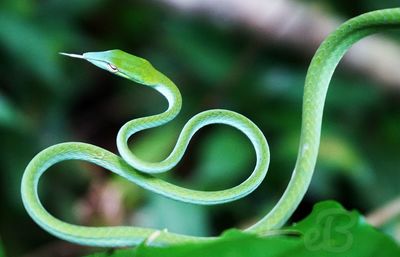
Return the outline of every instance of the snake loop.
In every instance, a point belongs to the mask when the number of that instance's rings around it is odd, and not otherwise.
[[[250,193],[262,182],[267,172],[269,163],[269,150],[267,142],[261,130],[252,122],[242,115],[228,110],[209,110],[196,115],[188,121],[182,130],[175,146],[170,155],[163,161],[154,163],[141,160],[130,151],[127,143],[130,136],[139,131],[160,126],[174,119],[181,109],[181,96],[176,86],[165,76],[158,71],[147,61],[119,50],[112,50],[103,52],[89,52],[82,55],[70,54],[65,55],[84,59],[99,67],[140,84],[152,87],[167,98],[169,105],[164,113],[128,121],[119,131],[117,137],[117,146],[121,157],[94,145],[76,142],[64,143],[52,146],[38,153],[27,166],[22,179],[21,192],[24,206],[33,219],[43,228],[52,234],[63,239],[80,244],[107,247],[128,246],[137,245],[150,237],[151,244],[166,245],[215,239],[212,237],[197,237],[138,227],[88,227],[69,224],[54,217],[45,210],[40,201],[37,190],[40,177],[52,165],[67,160],[83,160],[103,167],[146,189],[173,199],[196,204],[216,204],[232,201]],[[337,65],[348,49],[361,38],[385,29],[398,28],[400,24],[400,8],[370,12],[349,20],[326,38],[317,51],[311,62],[307,73],[304,90],[302,123],[299,150],[295,167],[288,185],[283,195],[273,209],[255,224],[245,230],[252,233],[265,234],[272,229],[280,228],[294,212],[306,192],[311,180],[317,158],[324,103],[330,80]],[[232,188],[218,191],[200,191],[182,188],[152,176],[151,173],[163,172],[171,169],[180,161],[192,136],[205,125],[220,123],[232,126],[246,135],[253,145],[256,155],[256,163],[253,173],[242,183]]]

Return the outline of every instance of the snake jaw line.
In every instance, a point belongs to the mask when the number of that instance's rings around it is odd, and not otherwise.
[[[87,54],[75,54],[71,53],[59,52],[59,54],[70,57],[74,58],[83,59],[94,64],[95,65],[99,67],[107,70],[112,73],[115,73],[125,78],[126,78],[130,79],[124,74],[119,72],[119,70],[117,66],[110,62],[104,60],[93,58],[88,57]]]

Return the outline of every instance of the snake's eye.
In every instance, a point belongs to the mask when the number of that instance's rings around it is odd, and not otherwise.
[[[112,73],[118,72],[118,68],[112,64],[110,63],[106,63],[108,64],[108,68],[110,72],[114,72]]]

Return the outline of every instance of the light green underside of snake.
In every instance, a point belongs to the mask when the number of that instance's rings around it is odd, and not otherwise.
[[[53,235],[69,241],[84,245],[112,247],[137,245],[146,240],[154,245],[167,245],[216,239],[212,237],[197,237],[172,233],[148,228],[122,226],[118,227],[90,227],[74,225],[62,221],[49,214],[42,205],[38,196],[38,183],[41,176],[50,166],[65,160],[83,160],[103,167],[146,189],[176,200],[197,204],[217,204],[231,201],[242,197],[253,191],[263,180],[267,172],[269,163],[269,150],[267,142],[263,134],[257,126],[245,117],[232,111],[222,110],[209,110],[194,116],[184,127],[172,152],[165,160],[158,163],[150,163],[139,159],[129,150],[127,142],[130,136],[139,131],[160,126],[172,120],[179,113],[181,106],[181,96],[175,85],[166,77],[155,69],[145,60],[118,50],[87,53],[81,55],[69,55],[73,57],[83,58],[97,66],[138,83],[154,88],[167,98],[169,105],[168,109],[163,113],[130,121],[121,128],[117,137],[117,145],[121,157],[94,145],[75,142],[64,143],[52,146],[37,154],[28,165],[23,176],[21,190],[23,202],[27,211],[38,224]],[[310,183],[317,159],[324,103],[329,83],[336,66],[349,47],[362,38],[374,33],[400,26],[400,8],[375,11],[364,14],[350,20],[343,24],[322,43],[312,60],[307,73],[304,91],[301,134],[297,160],[289,183],[283,195],[270,212],[245,231],[263,235],[274,229],[279,229],[293,213],[305,194]],[[163,172],[171,169],[180,161],[193,134],[202,127],[213,123],[223,123],[236,128],[244,133],[252,143],[256,154],[256,166],[250,176],[238,186],[220,191],[198,191],[179,187],[154,177],[151,173]]]

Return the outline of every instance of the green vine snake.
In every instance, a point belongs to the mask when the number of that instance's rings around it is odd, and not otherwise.
[[[209,110],[196,115],[188,121],[182,130],[174,148],[168,157],[161,162],[153,163],[141,160],[130,151],[127,143],[130,136],[139,131],[160,126],[174,119],[181,109],[181,96],[175,84],[156,69],[147,61],[119,50],[111,50],[102,52],[89,52],[82,55],[70,54],[65,55],[84,59],[101,68],[137,83],[153,88],[163,95],[168,100],[168,109],[161,114],[135,119],[128,122],[119,130],[117,137],[117,145],[120,156],[90,144],[75,142],[57,144],[42,151],[33,158],[26,168],[22,179],[21,192],[24,205],[33,220],[50,233],[58,237],[78,244],[107,247],[133,246],[151,238],[154,245],[167,245],[216,239],[213,237],[197,237],[146,228],[124,226],[110,227],[89,227],[70,224],[62,221],[49,214],[42,205],[38,196],[38,185],[41,175],[54,164],[67,160],[83,160],[103,167],[146,189],[176,200],[197,204],[217,204],[231,201],[242,197],[253,191],[263,180],[267,172],[269,163],[269,148],[264,135],[256,125],[244,116],[228,110]],[[326,38],[317,51],[310,64],[305,81],[300,142],[297,160],[289,183],[283,195],[270,212],[253,225],[246,229],[249,233],[264,234],[271,230],[280,228],[292,214],[304,196],[310,183],[317,159],[324,104],[329,83],[337,65],[348,49],[357,41],[371,34],[400,26],[400,8],[395,8],[370,12],[351,19],[343,24]],[[254,146],[256,157],[256,164],[253,172],[244,182],[232,188],[218,191],[198,191],[179,187],[152,176],[152,174],[168,171],[180,161],[192,136],[203,126],[220,123],[232,126],[245,134]]]

